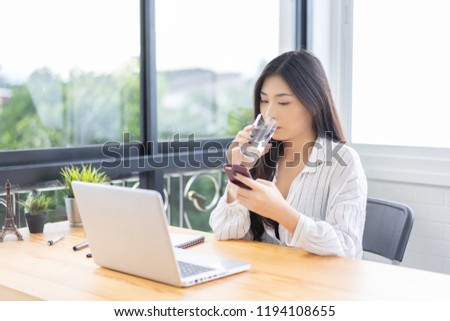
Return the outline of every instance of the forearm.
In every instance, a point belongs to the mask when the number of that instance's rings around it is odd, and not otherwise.
[[[210,218],[210,225],[217,239],[222,240],[243,238],[249,230],[250,226],[250,219],[248,210],[236,201],[227,204],[227,197],[225,194],[219,201],[218,205],[212,212]]]
[[[282,225],[289,233],[293,234],[300,220],[302,215],[294,208],[289,204],[286,201],[281,207],[279,211],[278,210],[278,215],[275,219],[278,223]]]

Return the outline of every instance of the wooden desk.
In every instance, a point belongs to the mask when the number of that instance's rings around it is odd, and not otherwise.
[[[296,249],[248,241],[216,241],[211,234],[198,232],[207,236],[205,243],[191,247],[192,251],[215,254],[248,261],[252,263],[252,270],[192,287],[181,289],[99,267],[90,259],[86,258],[89,248],[75,252],[71,249],[74,245],[86,239],[82,228],[70,228],[66,222],[45,225],[45,234],[29,235],[27,229],[20,229],[25,238],[23,242],[14,240],[12,236],[8,236],[4,243],[0,243],[0,300],[32,299],[51,300],[338,300],[395,299],[450,299],[450,276],[441,274],[371,262],[332,257],[321,257]],[[66,237],[52,246],[48,246],[46,241],[59,233],[66,233]],[[178,232],[194,233],[194,231],[172,228]]]

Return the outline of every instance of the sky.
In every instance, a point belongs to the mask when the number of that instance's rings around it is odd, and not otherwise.
[[[131,56],[139,55],[139,23],[138,16],[139,1],[74,0],[70,1],[44,0],[37,1],[27,0],[0,0],[0,26],[1,36],[0,47],[0,65],[4,74],[16,80],[23,80],[35,69],[48,65],[52,70],[66,76],[71,68],[77,68],[101,72],[113,70],[119,62],[127,61]]]
[[[46,66],[66,77],[71,69],[76,68],[86,71],[111,72],[119,65],[139,55],[139,0],[76,0],[69,1],[47,0],[0,0],[0,74],[6,75],[8,79],[17,82],[25,81],[33,70]],[[230,0],[222,1],[200,0],[156,0],[157,66],[159,70],[169,70],[198,67],[214,69],[219,72],[237,72],[245,74],[256,74],[260,61],[273,58],[278,54],[279,20],[279,2],[275,0]]]

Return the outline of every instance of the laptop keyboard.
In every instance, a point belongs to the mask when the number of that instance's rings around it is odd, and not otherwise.
[[[206,272],[214,270],[214,269],[189,263],[180,261],[178,261],[178,263],[182,277],[187,277],[205,272]]]

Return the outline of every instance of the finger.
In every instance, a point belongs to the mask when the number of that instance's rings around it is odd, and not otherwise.
[[[254,127],[253,125],[248,125],[250,126],[247,126],[241,130],[237,132],[236,137],[235,135],[235,139],[239,137],[245,137],[249,136],[251,132]]]
[[[241,161],[239,164],[243,166],[248,168],[252,168],[255,163],[256,163],[257,159],[257,158],[250,156],[242,155],[244,154],[240,153]]]
[[[249,167],[253,167],[254,163],[259,159],[259,155],[255,149],[255,148],[251,146],[247,141],[246,143],[241,145],[239,149],[232,151],[238,153],[239,156],[242,160],[244,166]]]
[[[240,181],[249,187],[253,189],[258,189],[259,185],[259,183],[252,179],[244,176],[238,173],[236,173],[236,179]]]
[[[256,127],[252,124],[250,125],[249,125],[245,127],[241,130],[239,131],[237,135],[242,134],[252,133],[250,132]]]
[[[248,150],[243,147],[242,148],[236,149],[232,151],[232,157],[236,157],[236,159],[247,164],[253,164],[257,161],[259,157],[254,153],[246,153],[244,152]],[[248,165],[250,166],[245,166],[247,167],[251,167],[254,165]],[[244,166],[246,165],[244,164],[243,164]]]
[[[231,146],[230,144],[231,149],[235,149],[242,146],[243,145],[252,142],[253,140],[254,139],[249,136],[241,136],[237,137],[233,140]]]
[[[237,150],[237,154],[234,152],[227,153],[227,160],[228,164],[234,164],[241,165],[250,169],[251,168],[253,167],[257,159],[255,160],[254,158],[243,155],[238,151]]]
[[[249,158],[245,156],[244,155],[245,159],[244,159],[238,164],[245,167],[249,169],[251,169],[255,164],[257,160],[256,158],[256,160],[253,158]]]
[[[237,189],[237,185],[233,184],[230,180],[228,183],[228,191],[231,197],[234,197],[232,198],[237,199],[238,190]]]
[[[248,142],[246,143],[241,145],[240,150],[241,150],[241,154],[246,155],[251,155],[251,158],[254,158],[255,160],[259,159],[262,155],[258,150],[257,147],[253,146]]]
[[[252,197],[250,193],[248,193],[252,191],[248,189],[240,186],[235,183],[236,182],[229,181],[231,187],[230,192],[235,199],[246,200]]]
[[[236,185],[237,187],[237,195],[242,197],[245,198],[251,198],[252,196],[253,191],[244,187],[243,187]]]
[[[250,204],[250,200],[241,196],[237,196],[235,199],[237,200],[235,201],[238,201],[240,205],[244,206],[245,208],[249,209]]]
[[[241,203],[241,204],[245,206],[245,204],[247,204],[250,198],[244,195],[238,193],[235,197],[235,199]]]
[[[263,179],[259,178],[255,180],[257,181],[257,182],[267,186],[272,186],[273,184],[273,182]]]
[[[235,136],[239,139],[245,141],[251,141],[254,139],[253,132],[254,126],[252,125],[249,127],[243,128],[245,129],[241,131]]]
[[[248,142],[248,141],[253,139],[251,135],[251,132],[239,132],[235,139],[235,141],[237,141],[241,143]]]

